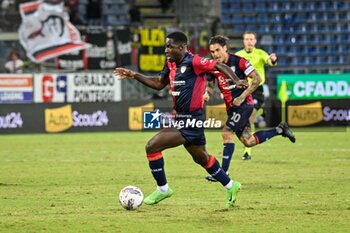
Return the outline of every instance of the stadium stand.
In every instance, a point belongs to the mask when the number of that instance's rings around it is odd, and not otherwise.
[[[350,68],[349,62],[350,42],[349,31],[350,33],[350,1],[344,1],[321,0],[305,1],[280,0],[221,0],[222,18],[222,23],[228,35],[239,37],[244,31],[249,30],[257,32],[261,40],[266,36],[271,36],[273,40],[268,43],[260,43],[260,47],[270,52],[276,52],[279,56],[279,66],[268,72],[279,73],[307,73],[314,70],[316,73],[341,72],[349,72]]]

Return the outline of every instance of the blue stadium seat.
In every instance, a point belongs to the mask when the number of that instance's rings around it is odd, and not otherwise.
[[[239,3],[235,2],[231,2],[230,4],[230,8],[233,13],[237,13],[238,11],[238,13],[242,11],[242,10]]]
[[[303,2],[299,1],[297,2],[295,2],[292,6],[292,10],[301,11],[303,11],[305,9],[304,4]]]
[[[255,16],[253,15],[246,15],[244,18],[244,23],[250,24],[251,23],[255,23],[256,21]]]
[[[320,65],[324,65],[328,63],[328,57],[326,56],[318,56],[317,58],[317,62],[316,63]]]
[[[233,27],[233,31],[237,33],[242,34],[245,30],[246,32],[245,26],[241,24],[234,24]]]
[[[270,33],[268,32],[270,32],[270,28],[268,24],[261,24],[260,23],[259,28],[258,30],[260,34]]]
[[[222,24],[226,25],[230,23],[231,23],[231,19],[227,14],[223,14],[221,18],[221,20]]]
[[[335,7],[337,10],[341,10],[345,8],[346,6],[344,1],[336,1],[335,3]]]
[[[264,49],[271,51],[276,51],[279,55],[279,64],[286,67],[294,67],[301,66],[300,72],[311,72],[306,66],[319,66],[344,64],[349,65],[350,53],[350,0],[312,0],[308,1],[282,0],[231,0],[235,4],[240,6],[241,25],[235,25],[233,22],[233,31],[240,33],[246,30],[251,30],[255,28],[261,37],[270,36],[273,40],[272,45],[265,44]],[[322,68],[316,68],[314,72],[320,72]],[[222,4],[230,0],[222,0]],[[335,54],[338,56],[331,56]],[[253,17],[254,13],[256,17]]]
[[[258,29],[257,25],[253,23],[254,24],[246,24],[246,30],[244,31],[251,31],[256,32]]]
[[[269,21],[269,19],[266,13],[258,13],[256,18],[257,22],[262,23],[260,24],[264,23],[268,23]]]
[[[302,23],[306,21],[306,13],[302,12],[297,12],[299,13],[296,13],[294,18],[294,22],[298,23]]]
[[[338,35],[338,41],[342,43],[346,42],[344,43],[350,43],[349,36],[349,34],[346,33]]]
[[[257,1],[255,4],[255,9],[253,9],[257,12],[264,12],[262,13],[266,14],[266,6],[265,2],[261,2]]]
[[[333,54],[339,52],[340,52],[340,50],[339,45],[335,44],[330,44],[332,45],[327,46],[327,51],[325,51],[329,54]]]
[[[231,18],[231,23],[238,24],[239,24],[243,23],[245,19],[240,15],[233,15]]]
[[[254,5],[251,3],[245,1],[244,3],[243,1],[242,8],[243,11],[252,12],[254,8]]]

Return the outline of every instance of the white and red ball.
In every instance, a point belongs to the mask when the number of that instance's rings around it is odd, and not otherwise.
[[[123,208],[127,209],[128,210],[135,210],[141,206],[143,202],[144,197],[142,192],[141,189],[135,186],[125,186],[120,192],[119,197],[119,201]]]

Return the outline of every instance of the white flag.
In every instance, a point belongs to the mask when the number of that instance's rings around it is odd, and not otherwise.
[[[22,23],[19,29],[19,38],[22,45],[26,51],[28,57],[33,61],[39,63],[51,58],[74,51],[88,48],[91,45],[82,41],[79,32],[69,21],[68,14],[64,10],[64,0],[40,0],[21,4],[20,5],[20,11],[22,19]]]

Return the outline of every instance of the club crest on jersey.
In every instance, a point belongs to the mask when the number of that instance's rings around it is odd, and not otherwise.
[[[218,78],[219,82],[224,84],[225,82],[226,84],[226,79],[222,76],[218,76]]]
[[[186,66],[182,66],[180,70],[181,73],[184,73],[186,70]]]
[[[235,72],[236,69],[235,66],[232,66],[230,67],[233,72]]]
[[[202,58],[200,62],[203,66],[204,65],[208,62],[208,59],[206,58]]]

